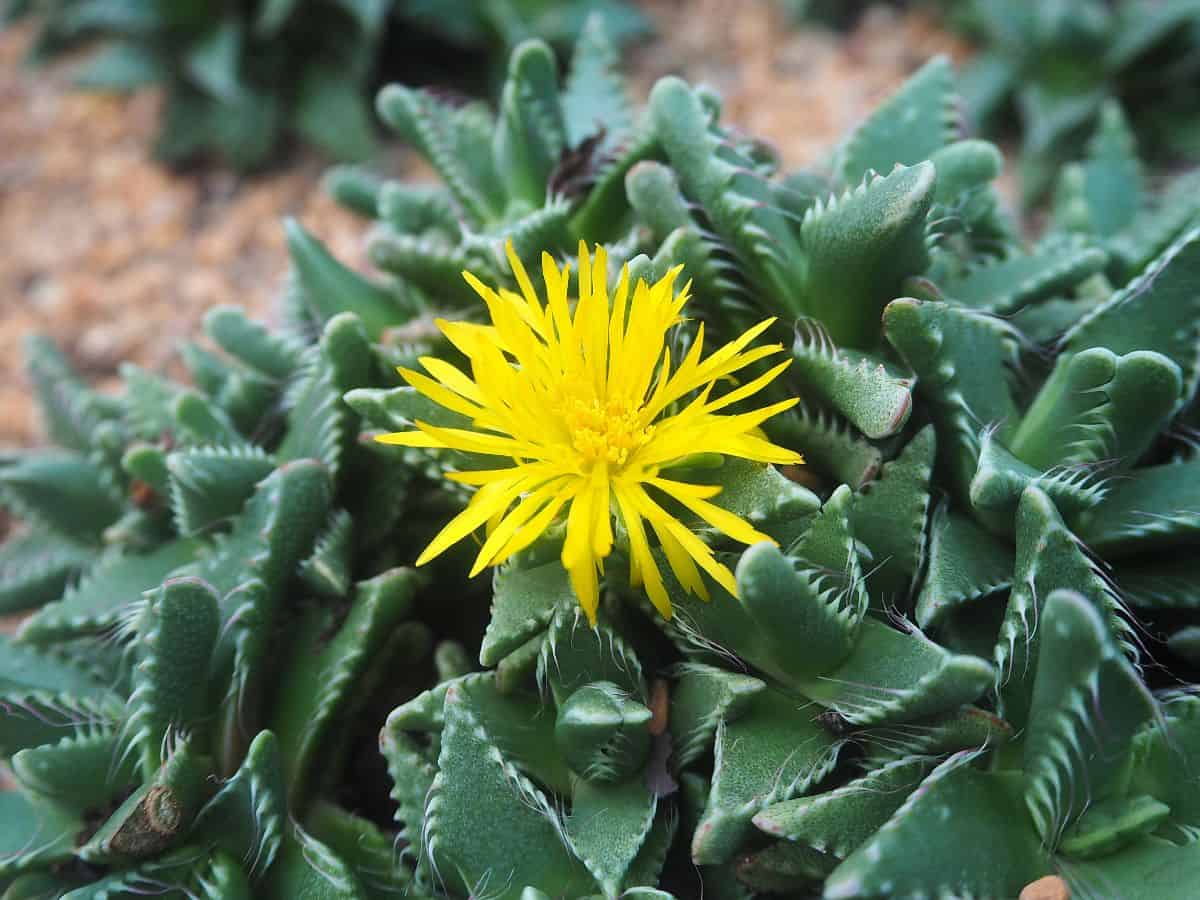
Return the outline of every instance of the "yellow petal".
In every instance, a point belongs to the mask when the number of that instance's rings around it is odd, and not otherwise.
[[[749,545],[764,541],[774,542],[772,538],[760,532],[739,516],[696,496],[690,489],[696,486],[659,478],[651,478],[648,482],[671,496],[697,515],[723,533],[737,541]]]
[[[427,563],[479,527],[498,511],[507,507],[523,489],[524,479],[519,477],[508,481],[492,483],[481,488],[472,498],[465,509],[448,523],[429,544],[415,562],[417,566]]]

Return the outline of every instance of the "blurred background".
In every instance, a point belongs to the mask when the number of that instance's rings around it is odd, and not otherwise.
[[[265,0],[7,0],[0,0],[0,402],[0,447],[38,443],[21,369],[21,337],[35,331],[51,332],[81,372],[103,386],[124,359],[171,373],[178,340],[193,335],[206,308],[232,302],[268,318],[287,265],[281,217],[294,215],[343,261],[364,269],[363,225],[322,191],[322,174],[334,160],[364,161],[386,175],[432,181],[432,172],[374,120],[370,98],[390,80],[435,87],[453,97],[495,99],[509,49],[525,37],[543,37],[566,58],[588,14],[601,15],[623,58],[631,92],[640,103],[657,77],[674,72],[715,87],[725,97],[725,121],[770,141],[786,168],[818,166],[833,145],[887,93],[934,54],[945,53],[969,71],[965,83],[975,118],[970,126],[1000,141],[1021,171],[1025,201],[1034,211],[1050,171],[1079,152],[1076,135],[1089,131],[1100,103],[1114,93],[1135,109],[1157,110],[1170,98],[1165,129],[1149,116],[1140,128],[1170,167],[1200,147],[1200,6],[1166,0],[1046,0],[1040,3],[957,0],[869,3],[810,0]],[[1177,17],[1142,41],[1131,30],[1148,12]],[[1099,65],[1096,47],[1113,48],[1121,53]],[[1015,207],[1023,201],[1012,178],[1007,185]]]

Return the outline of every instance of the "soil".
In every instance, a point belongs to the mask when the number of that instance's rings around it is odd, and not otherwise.
[[[280,217],[296,216],[346,262],[361,267],[363,223],[334,204],[319,187],[323,161],[299,152],[281,170],[247,179],[218,170],[172,173],[150,157],[161,100],[153,91],[122,98],[72,90],[69,63],[32,70],[21,63],[32,32],[24,26],[0,32],[0,302],[0,446],[34,445],[41,441],[22,371],[21,338],[35,330],[51,333],[82,372],[102,386],[114,384],[118,365],[125,358],[154,370],[171,369],[179,340],[196,335],[204,311],[217,304],[242,304],[255,316],[269,317],[287,264]],[[713,85],[726,97],[726,120],[773,142],[787,166],[811,164],[918,65],[938,51],[961,57],[966,50],[925,14],[871,7],[850,34],[790,26],[775,1],[643,0],[658,27],[659,38],[630,52],[633,91],[643,99],[656,77],[672,72]],[[386,162],[393,172],[412,168],[412,157],[401,149]]]

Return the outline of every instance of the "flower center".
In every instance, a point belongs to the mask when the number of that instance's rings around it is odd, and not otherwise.
[[[616,466],[623,466],[631,454],[650,440],[654,429],[652,425],[641,425],[640,408],[618,399],[599,399],[588,385],[586,390],[578,390],[583,385],[573,384],[565,391],[560,409],[574,448],[588,464],[603,462]]]

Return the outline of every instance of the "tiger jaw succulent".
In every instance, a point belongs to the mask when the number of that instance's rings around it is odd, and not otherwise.
[[[982,897],[1007,898],[1054,872],[1076,897],[1186,898],[1200,876],[1196,611],[1200,473],[1191,442],[1200,364],[1200,220],[1187,181],[1160,197],[1122,175],[1137,167],[1120,115],[1109,115],[1089,157],[1063,175],[1055,227],[1032,247],[1017,239],[990,187],[1001,161],[993,146],[958,135],[953,73],[943,60],[926,66],[833,154],[830,172],[779,174],[761,146],[720,125],[717,98],[674,78],[659,84],[641,118],[626,106],[602,34],[588,32],[562,91],[542,46],[517,48],[498,119],[402,88],[385,92],[380,104],[441,170],[447,188],[420,189],[339,171],[334,191],[377,222],[371,251],[391,277],[371,282],[342,267],[296,225],[288,230],[295,270],[278,333],[220,309],[205,324],[217,349],[187,348],[194,388],[127,367],[121,395],[91,393],[45,342],[31,345],[31,375],[59,450],[2,457],[0,491],[30,528],[0,554],[5,608],[37,608],[0,657],[0,745],[21,790],[0,795],[0,896],[385,897]],[[764,358],[702,397],[778,411],[760,424],[771,443],[806,458],[802,476],[710,446],[669,471],[721,513],[656,498],[726,572],[699,598],[671,541],[647,533],[642,550],[618,504],[590,619],[562,556],[572,528],[564,508],[501,562],[498,520],[419,569],[407,568],[470,503],[478,465],[457,449],[378,443],[378,434],[461,432],[510,441],[480,409],[483,317],[546,308],[525,299],[520,275],[550,250],[552,283],[580,238],[606,245],[608,284],[654,284],[682,263],[693,297],[659,364],[653,331],[636,333],[642,372],[704,367],[698,327],[726,342],[774,316],[761,341],[791,340],[791,367]],[[593,137],[579,121],[610,135],[568,198],[549,188],[556,165]],[[647,553],[672,609],[666,619],[646,597]],[[554,335],[612,320],[578,305]],[[466,259],[484,286],[484,305],[458,279]],[[489,577],[466,578],[476,558],[499,563]],[[523,377],[492,350],[503,385]],[[433,390],[418,364],[472,406]],[[743,546],[733,519],[769,539]],[[575,274],[564,295],[594,296]],[[434,316],[458,319],[443,340]]]

